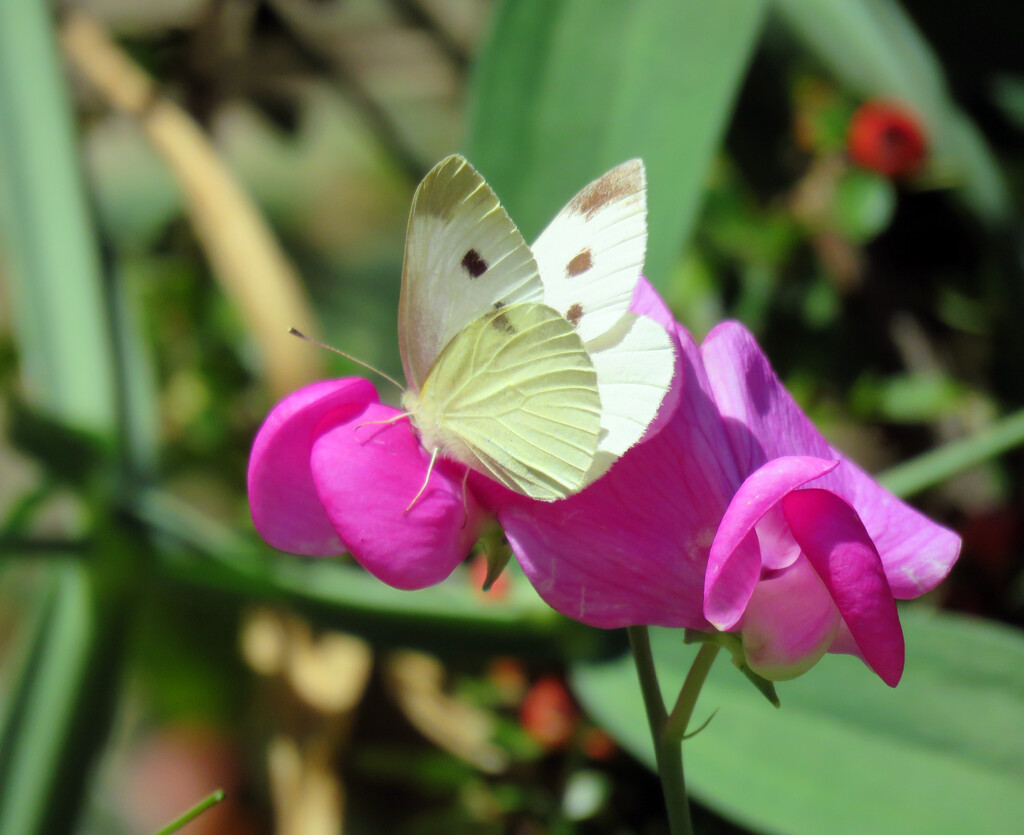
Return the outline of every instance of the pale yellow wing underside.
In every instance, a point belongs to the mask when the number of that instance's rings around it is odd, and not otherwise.
[[[462,157],[454,154],[438,163],[418,186],[413,200],[407,231],[398,324],[399,343],[407,382],[418,391],[440,352],[463,328],[495,306],[542,300],[543,289],[533,254],[481,175]]]
[[[573,327],[555,310],[537,303],[522,303],[496,309],[465,326],[446,346],[433,365],[419,394],[409,392],[406,399],[426,450],[438,449],[440,453],[478,470],[519,493],[545,501],[561,499],[585,487],[600,435],[601,406],[594,367]]]

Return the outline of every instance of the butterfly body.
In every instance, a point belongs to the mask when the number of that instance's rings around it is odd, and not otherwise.
[[[675,359],[668,335],[658,326],[627,311],[642,265],[646,233],[643,169],[638,160],[619,166],[578,193],[530,249],[482,177],[461,156],[451,156],[434,167],[417,189],[409,221],[399,314],[399,342],[409,388],[402,400],[425,449],[463,464],[526,496],[550,502],[574,494],[596,479],[646,430],[671,382]]]

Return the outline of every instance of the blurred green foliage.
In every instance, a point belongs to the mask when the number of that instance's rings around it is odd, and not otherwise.
[[[281,809],[313,802],[295,773],[347,792],[346,825],[351,832],[658,832],[661,805],[656,780],[632,758],[593,742],[596,721],[637,758],[650,760],[635,680],[622,666],[623,637],[579,626],[548,610],[513,566],[505,592],[482,596],[462,569],[443,586],[409,595],[384,587],[345,560],[306,561],[262,548],[250,527],[243,486],[249,443],[272,402],[252,325],[224,292],[188,217],[188,195],[137,121],[64,71],[57,36],[73,12],[87,7],[165,95],[191,114],[284,244],[331,344],[397,374],[395,322],[407,204],[418,177],[445,153],[462,149],[482,170],[530,239],[583,183],[631,155],[645,158],[650,186],[649,276],[698,338],[724,318],[739,318],[756,332],[789,387],[834,443],[876,472],[893,488],[964,534],[964,558],[933,602],[1011,624],[1008,629],[907,612],[908,678],[895,694],[842,658],[779,690],[783,712],[772,714],[723,662],[697,709],[723,713],[686,749],[706,831],[877,831],[1004,831],[1020,814],[1013,753],[1024,742],[1018,669],[1024,613],[1024,526],[1020,525],[1024,315],[1019,201],[1024,182],[1024,68],[1013,33],[1017,6],[1005,0],[965,17],[949,4],[888,0],[721,0],[713,4],[667,0],[246,0],[68,4],[60,18],[32,0],[0,2],[0,603],[0,833],[132,832],[158,828],[222,783],[230,796],[208,819],[220,832],[285,831]],[[930,151],[920,172],[896,181],[854,165],[846,151],[848,120],[862,102],[895,99],[918,118]],[[501,766],[486,770],[472,748],[419,723],[408,690],[390,684],[403,645],[443,657],[445,674],[417,698],[465,713]],[[519,713],[532,682],[567,671],[592,720],[577,720],[564,746],[545,749]],[[378,674],[346,709],[319,706],[311,694],[359,675],[338,673],[329,651],[339,631],[364,636],[379,655]],[[659,632],[656,645],[669,680],[687,663],[679,637]],[[178,800],[166,789],[181,774],[195,775],[193,795]],[[359,373],[348,361],[326,357],[331,374]]]

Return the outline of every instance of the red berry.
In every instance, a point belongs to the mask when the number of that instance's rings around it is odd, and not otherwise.
[[[926,140],[920,123],[914,115],[899,105],[878,101],[870,101],[859,107],[851,119],[848,135],[848,150],[852,159],[863,168],[877,172],[892,178],[907,176],[919,168],[926,154]]]

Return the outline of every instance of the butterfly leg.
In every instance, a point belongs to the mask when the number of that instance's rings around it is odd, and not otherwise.
[[[410,417],[411,413],[407,412],[404,412],[387,419],[375,421],[370,421],[358,424],[355,428],[357,430],[366,426],[382,425],[389,426],[405,418]]]
[[[409,512],[421,497],[426,488],[440,449],[435,448],[432,453],[427,473],[422,485],[410,503],[403,512],[403,516]]]

